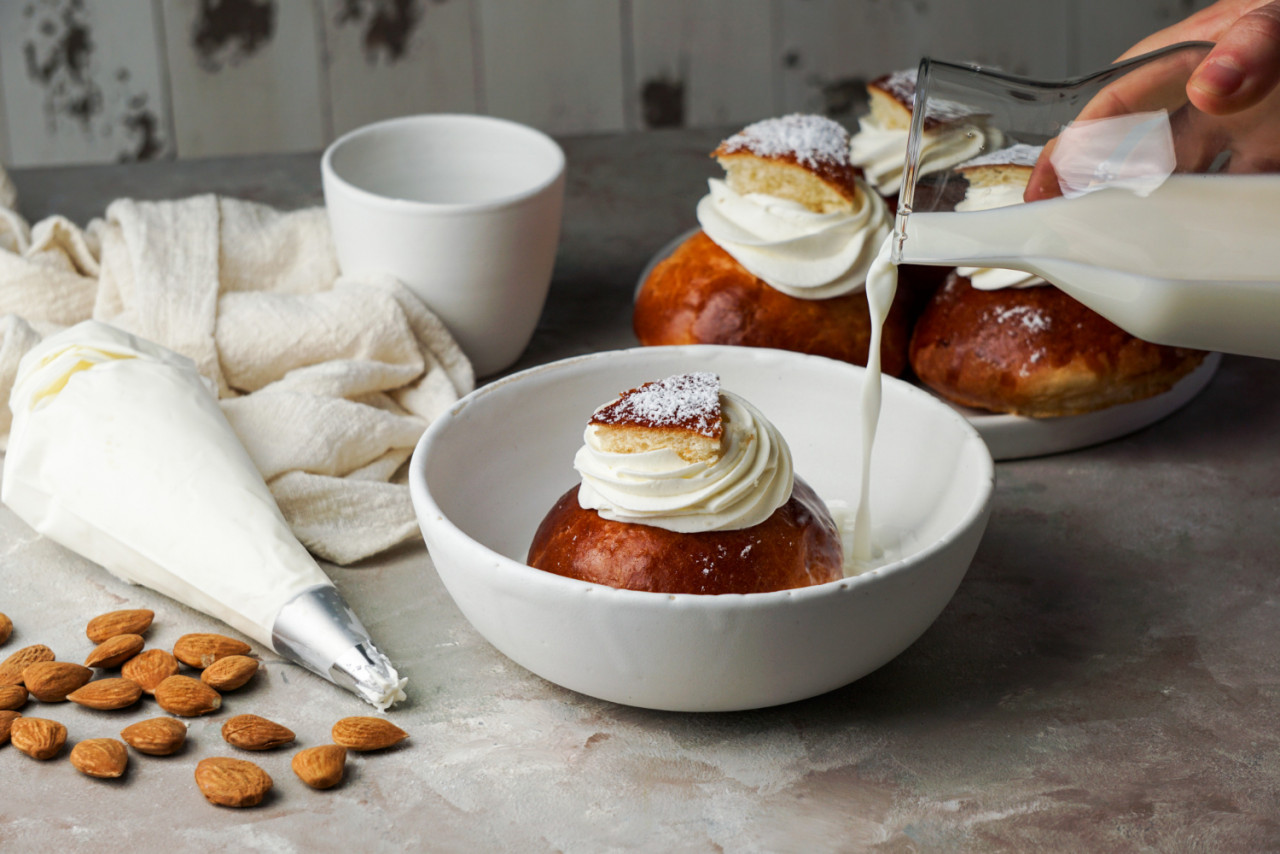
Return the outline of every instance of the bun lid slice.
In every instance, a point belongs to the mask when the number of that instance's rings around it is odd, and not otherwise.
[[[917,80],[917,69],[913,68],[889,73],[867,83],[871,114],[884,129],[909,130],[913,113]],[[956,102],[941,100],[931,100],[929,111],[925,118],[924,127],[927,133],[979,116],[976,111]]]
[[[842,125],[826,117],[808,114],[793,114],[753,123],[724,141],[711,153],[726,171],[726,183],[738,194],[760,193],[796,202],[818,213],[852,211],[859,197],[859,169],[851,163],[849,151],[850,134]]]

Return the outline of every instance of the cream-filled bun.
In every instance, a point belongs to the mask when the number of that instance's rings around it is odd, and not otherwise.
[[[630,390],[594,412],[584,432],[584,443],[574,460],[582,483],[563,495],[540,524],[529,551],[529,565],[560,575],[621,588],[671,593],[747,593],[806,586],[842,577],[842,549],[838,530],[824,504],[792,471],[790,450],[776,428],[746,400],[722,390],[714,373],[690,373],[651,382]]]
[[[633,327],[642,345],[706,343],[769,347],[826,356],[857,364],[866,364],[871,329],[864,291],[866,277],[877,250],[893,226],[888,205],[859,176],[849,159],[849,134],[840,124],[821,116],[792,115],[755,123],[723,141],[712,154],[725,169],[724,179],[713,178],[696,211],[701,229],[657,265],[643,284],[634,306]],[[886,372],[897,374],[905,367],[906,312],[897,310],[889,319],[882,356]]]
[[[1051,417],[1082,414],[1164,393],[1203,361],[1204,352],[1154,344],[1134,337],[1039,277],[1020,271],[989,268],[958,267],[928,303],[914,328],[910,350],[911,365],[920,381],[944,397],[965,406],[1033,417]],[[1039,148],[1016,146],[966,162],[956,169],[968,179],[965,199],[956,206],[957,211],[972,212],[1021,203]]]
[[[867,180],[878,192],[886,196],[895,196],[901,188],[908,139],[916,93],[916,68],[894,72],[877,78],[868,84],[869,112],[859,120],[859,131],[851,139],[851,163],[862,169]],[[961,104],[944,100],[932,100],[923,122],[919,174],[924,175],[948,169],[976,156],[982,151],[1000,147],[1001,133],[986,121],[986,117]]]

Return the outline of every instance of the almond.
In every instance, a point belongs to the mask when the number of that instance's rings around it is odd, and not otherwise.
[[[11,729],[13,722],[21,716],[19,712],[12,710],[0,710],[0,745],[7,743],[10,739]]]
[[[195,781],[207,800],[217,805],[236,807],[245,807],[259,804],[273,785],[271,777],[257,765],[249,761],[225,757],[211,757],[199,761],[195,771]]]
[[[37,662],[53,661],[55,656],[52,650],[47,646],[36,644],[17,650],[0,663],[0,685],[14,685],[23,684],[22,674],[26,667]]]
[[[286,727],[262,717],[252,714],[241,714],[230,719],[222,726],[222,735],[225,741],[234,746],[247,750],[267,750],[292,742],[295,738],[295,733]]]
[[[165,678],[156,688],[154,694],[157,702],[164,710],[176,715],[187,717],[200,716],[216,710],[221,706],[221,696],[214,690],[197,679],[182,675],[176,675]]]
[[[201,673],[201,680],[218,691],[234,690],[243,686],[255,675],[259,667],[257,659],[242,655],[229,655],[214,662]]]
[[[296,775],[310,787],[318,789],[328,789],[338,784],[344,776],[347,748],[334,744],[317,746],[300,750],[292,759],[291,766]]]
[[[23,672],[23,681],[31,695],[43,702],[59,702],[65,700],[68,694],[86,684],[92,677],[92,672],[89,668],[69,662],[43,661],[29,665]]]
[[[28,695],[28,691],[23,685],[13,685],[11,686],[0,686],[0,710],[15,710],[20,708],[27,703]]]
[[[99,778],[117,778],[123,775],[128,763],[128,754],[125,745],[116,739],[108,738],[94,738],[76,743],[70,754],[70,760],[74,767],[86,775]]]
[[[154,612],[148,609],[127,609],[105,613],[91,619],[86,628],[86,634],[92,643],[99,644],[118,634],[144,634],[151,625],[154,618]]]
[[[0,646],[8,641],[12,633],[12,620],[6,615],[0,612]]]
[[[170,676],[177,675],[179,671],[179,663],[169,651],[160,649],[151,649],[142,652],[122,664],[121,675],[139,684],[145,693],[154,694],[156,688],[162,681]]]
[[[125,728],[120,734],[122,739],[139,752],[150,755],[165,756],[175,753],[184,745],[187,732],[186,724],[173,718],[158,717],[137,722]]]
[[[180,636],[173,649],[173,654],[181,662],[195,668],[206,668],[218,659],[233,655],[244,655],[252,650],[248,643],[216,633],[193,633]]]
[[[88,682],[82,687],[68,694],[66,699],[83,706],[98,710],[115,710],[136,704],[142,695],[142,687],[128,678],[112,677]]]
[[[118,666],[135,656],[143,649],[145,642],[141,635],[125,633],[111,637],[99,644],[90,654],[83,664],[88,667],[109,668]]]
[[[48,719],[28,717],[19,717],[13,721],[10,731],[10,738],[14,747],[35,759],[46,760],[56,756],[66,742],[67,730],[63,724]]]
[[[385,719],[365,716],[356,716],[340,719],[332,728],[332,739],[336,744],[358,751],[368,751],[384,749],[393,745],[408,737],[408,733]]]

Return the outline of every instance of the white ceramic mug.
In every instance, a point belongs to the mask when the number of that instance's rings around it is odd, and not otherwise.
[[[321,160],[324,196],[340,266],[347,275],[371,270],[392,273],[424,300],[449,328],[481,377],[512,365],[532,338],[549,286],[559,237],[564,186],[565,157],[560,147],[544,133],[511,121],[477,115],[435,114],[390,119],[351,131],[330,145]]]

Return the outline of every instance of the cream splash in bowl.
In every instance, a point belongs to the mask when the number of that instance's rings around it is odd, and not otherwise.
[[[791,448],[795,470],[830,504],[857,507],[860,475],[859,408],[865,369],[829,359],[776,350],[712,346],[642,348],[598,353],[537,367],[484,386],[462,400],[427,431],[414,453],[409,474],[415,508],[433,563],[449,593],[476,631],[510,659],[553,683],[593,697],[646,708],[681,711],[725,711],[765,707],[812,697],[855,681],[900,654],[933,623],[960,584],[986,527],[993,485],[992,459],[982,439],[962,417],[930,395],[901,381],[885,378],[881,422],[871,466],[871,540],[881,554],[872,569],[823,585],[777,592],[710,596],[623,591],[542,572],[523,562],[535,530],[555,500],[578,481],[573,465],[587,419],[598,406],[647,381],[695,370],[717,373],[723,388],[749,400],[777,426]]]

